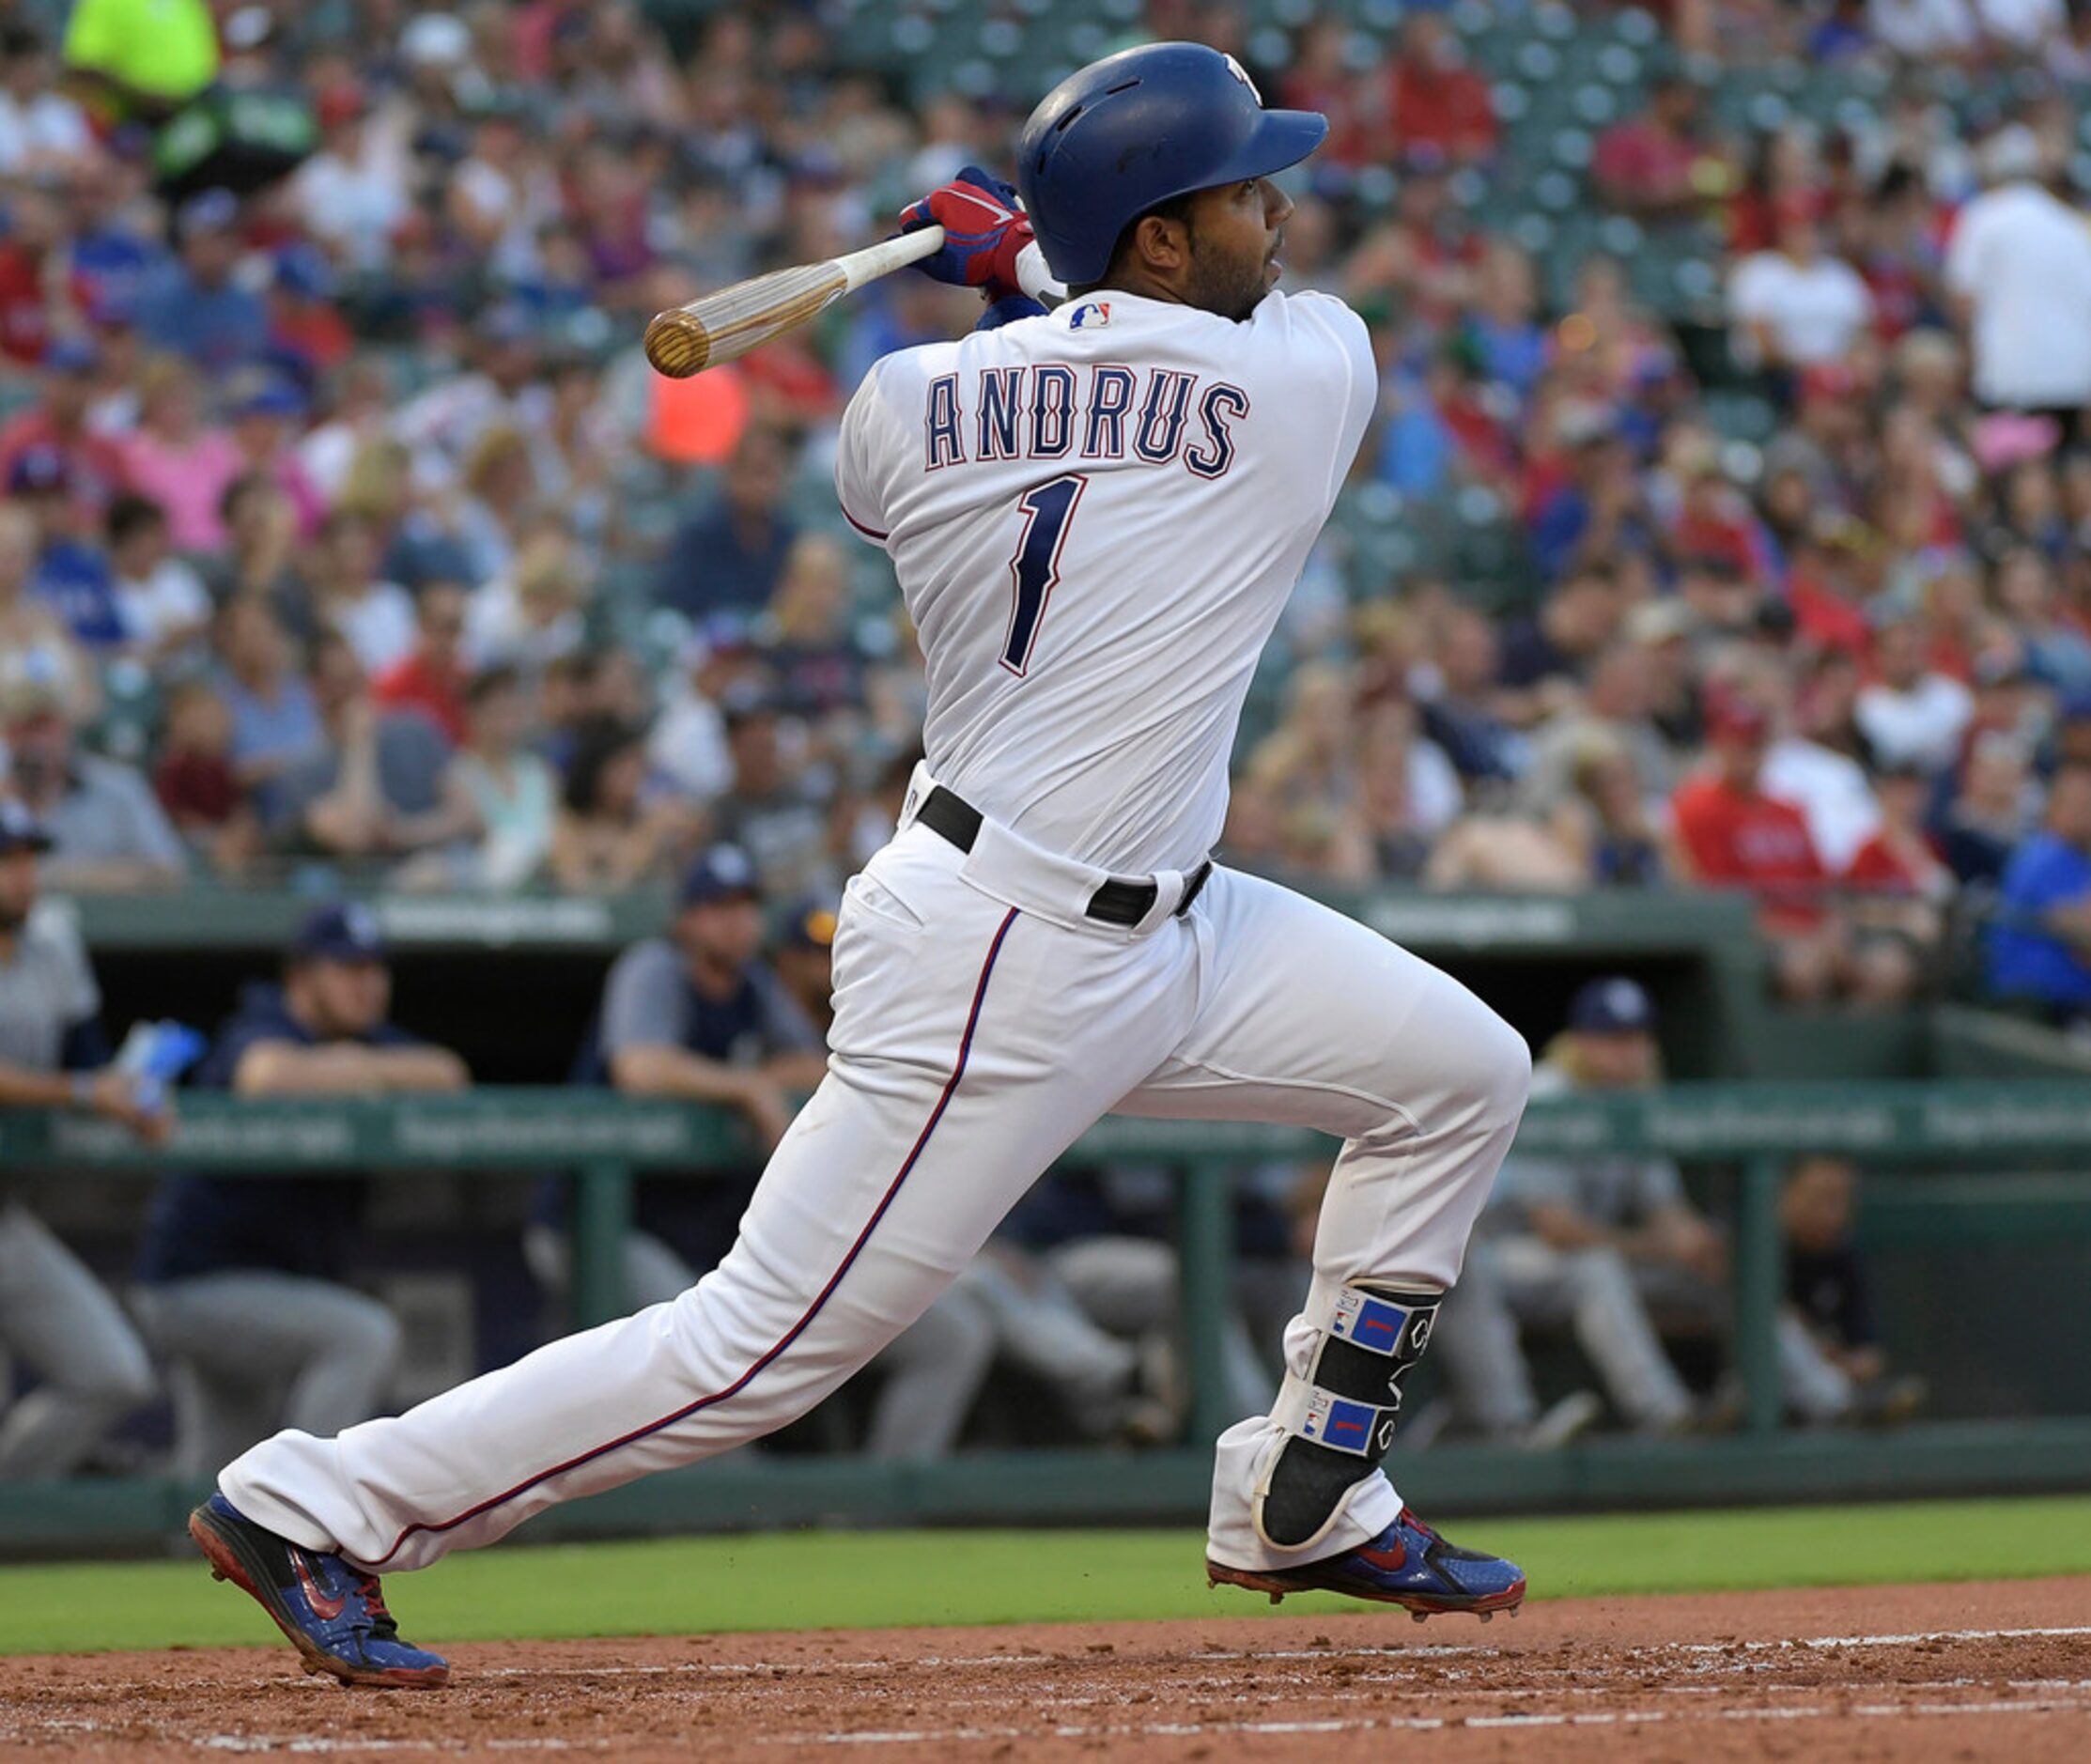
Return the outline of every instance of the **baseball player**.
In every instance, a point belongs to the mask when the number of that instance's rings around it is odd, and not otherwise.
[[[885,356],[845,411],[835,475],[844,513],[891,558],[928,663],[925,750],[893,838],[847,886],[833,952],[835,1017],[828,1075],[776,1150],[723,1263],[674,1301],[558,1342],[412,1409],[324,1440],[287,1431],[227,1465],[191,1530],[216,1570],[256,1596],[316,1670],[356,1683],[441,1684],[443,1661],[399,1640],[376,1577],[492,1542],[542,1509],[755,1440],[816,1404],[923,1311],[1037,1176],[1103,1113],[1295,1122],[1344,1139],[1320,1218],[1310,1291],[1285,1336],[1286,1376],[1269,1413],[1242,1419],[1218,1440],[1208,1541],[1211,1579],[1274,1593],[1327,1587],[1430,1613],[1515,1609],[1526,1583],[1513,1564],[1450,1546],[1408,1511],[1382,1471],[1404,1375],[1420,1354],[1525,1104],[1531,1061],[1522,1039],[1460,985],[1359,924],[1262,879],[1213,867],[1235,727],[1254,667],[1366,430],[1377,384],[1365,325],[1335,299],[1274,292],[1288,201],[1268,179],[1322,143],[1324,117],[1265,108],[1238,63],[1208,48],[1165,42],[1109,56],[1056,87],[1025,126],[1015,193],[973,170],[906,211],[948,232],[930,273],[984,289],[986,315],[968,338]],[[1030,297],[1050,271],[1069,291],[1050,314]]]

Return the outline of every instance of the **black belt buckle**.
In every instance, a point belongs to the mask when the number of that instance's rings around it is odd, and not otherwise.
[[[917,812],[916,819],[963,852],[970,852],[977,841],[983,821],[981,813],[945,786],[935,786]],[[1130,882],[1111,879],[1099,886],[1086,907],[1086,916],[1102,922],[1125,927],[1137,926],[1152,911],[1159,892],[1154,882]],[[1191,875],[1172,916],[1182,917],[1187,911],[1209,878],[1213,867],[1209,859]]]

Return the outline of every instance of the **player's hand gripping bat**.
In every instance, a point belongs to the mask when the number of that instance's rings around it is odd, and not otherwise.
[[[734,360],[817,315],[835,299],[886,274],[936,254],[946,242],[943,228],[933,224],[822,263],[792,267],[737,284],[656,315],[647,327],[643,344],[649,363],[661,375],[677,379],[691,377],[711,365]]]

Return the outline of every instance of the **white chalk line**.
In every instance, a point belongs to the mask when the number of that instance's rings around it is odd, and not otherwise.
[[[1041,1739],[1077,1741],[1236,1736],[1248,1737],[1330,1735],[1383,1731],[1514,1730],[1568,1727],[1624,1727],[1712,1721],[1788,1722],[1877,1717],[1986,1716],[2091,1711],[2091,1698],[2043,1698],[1958,1703],[1868,1704],[1843,1708],[1817,1705],[1686,1712],[1652,1710],[1458,1717],[1395,1717],[1277,1721],[1125,1723],[1088,1725],[1061,1724],[1046,1728],[988,1727],[782,1734],[743,1741],[762,1746],[939,1745]]]

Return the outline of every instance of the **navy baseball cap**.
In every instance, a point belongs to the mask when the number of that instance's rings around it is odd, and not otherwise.
[[[1568,1028],[1578,1032],[1603,1034],[1625,1034],[1651,1031],[1655,1026],[1655,1010],[1644,987],[1629,978],[1614,976],[1589,982],[1575,994],[1569,1010]]]
[[[63,493],[70,489],[70,472],[64,453],[54,445],[36,443],[23,449],[12,462],[8,473],[7,492],[13,495]]]
[[[232,414],[236,417],[263,416],[295,418],[304,413],[305,402],[302,394],[287,379],[271,375],[260,377],[243,388],[233,406]]]
[[[240,198],[225,189],[214,187],[203,191],[183,202],[175,213],[176,234],[184,240],[200,232],[226,230],[233,226],[240,214]]]
[[[273,268],[273,286],[297,298],[311,300],[331,300],[335,290],[335,280],[331,264],[319,249],[308,243],[297,242],[283,248],[276,256]]]
[[[382,963],[389,955],[374,911],[362,902],[336,903],[316,910],[302,923],[289,948],[292,961],[325,960],[348,963]]]
[[[781,942],[783,948],[802,951],[828,950],[832,947],[837,928],[837,915],[834,908],[821,900],[807,896],[793,905],[783,922]]]
[[[50,850],[54,842],[42,823],[27,806],[12,799],[0,799],[0,855],[10,855],[23,849],[40,853]]]
[[[708,848],[695,859],[684,876],[677,897],[678,907],[685,908],[733,899],[758,900],[762,891],[754,866],[746,852],[736,845],[722,843]]]
[[[756,719],[779,715],[780,702],[765,682],[752,679],[741,679],[734,682],[720,695],[719,707],[723,722],[729,731]]]
[[[92,341],[85,337],[68,336],[52,343],[45,351],[41,364],[49,371],[69,376],[91,374],[100,364],[100,352]]]

